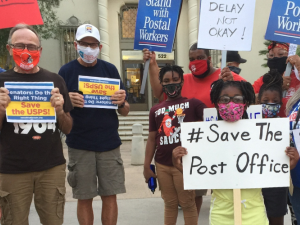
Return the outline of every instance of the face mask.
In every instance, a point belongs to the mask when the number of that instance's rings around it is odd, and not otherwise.
[[[209,74],[210,70],[210,61],[208,60],[193,60],[195,61],[191,61],[189,65],[189,68],[193,75],[197,78],[204,78]]]
[[[285,72],[286,68],[286,63],[287,57],[283,57],[279,58],[277,57],[273,57],[275,58],[269,59],[268,60],[267,64],[271,71],[271,69],[277,69],[280,74],[283,74]]]
[[[233,72],[237,74],[240,74],[241,70],[240,68],[233,66],[228,66],[229,69]]]
[[[182,89],[181,83],[172,83],[174,84],[163,85],[163,91],[168,97],[173,98],[177,97],[181,92],[181,87]]]
[[[25,49],[22,51],[16,51],[14,48],[13,50],[13,58],[15,62],[22,70],[29,71],[33,69],[39,63],[40,55],[40,51],[34,52],[30,52],[26,49]]]
[[[237,121],[241,119],[244,113],[244,110],[245,104],[239,104],[232,102],[230,102],[226,104],[218,104],[219,108],[219,113],[222,119],[229,122],[233,122]]]
[[[262,110],[263,118],[272,118],[276,117],[280,110],[281,106],[280,104],[262,104]]]
[[[97,60],[100,50],[99,48],[93,49],[89,47],[85,47],[78,45],[77,46],[77,51],[81,58],[85,63],[92,63],[96,60]]]

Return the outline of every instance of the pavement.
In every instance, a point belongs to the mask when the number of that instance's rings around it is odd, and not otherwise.
[[[118,209],[119,207],[118,225],[151,225],[155,224],[159,225],[163,225],[164,211],[164,203],[160,196],[160,191],[156,190],[155,195],[148,189],[147,185],[144,181],[143,172],[143,166],[131,166],[131,142],[124,142],[121,148],[121,152],[124,163],[125,171],[125,182],[127,193],[118,195]],[[66,181],[67,193],[66,193],[65,216],[65,225],[73,225],[78,224],[76,212],[77,203],[75,199],[72,198],[72,190]],[[210,197],[209,193],[204,198],[198,222],[199,225],[209,225],[209,217]],[[101,224],[101,213],[102,203],[100,197],[95,197],[93,204],[95,220],[95,225]],[[40,225],[39,219],[33,204],[31,206],[29,219],[30,225]],[[180,209],[178,213],[177,225],[184,225],[183,213]],[[285,216],[285,225],[291,225],[290,216],[289,214]],[[66,145],[64,143],[64,155],[68,161],[68,154]]]

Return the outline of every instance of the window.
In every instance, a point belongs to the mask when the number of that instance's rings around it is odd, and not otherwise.
[[[134,39],[135,33],[136,19],[138,6],[129,5],[125,5],[125,6],[121,8],[121,19],[122,33],[121,35],[122,39]]]

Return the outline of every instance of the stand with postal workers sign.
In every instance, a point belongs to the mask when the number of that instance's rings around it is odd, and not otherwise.
[[[273,2],[268,25],[265,37],[266,40],[276,41],[281,42],[290,43],[290,49],[289,56],[296,54],[297,47],[300,43],[300,19],[299,21],[300,13],[300,2],[295,0],[273,0]],[[285,76],[290,76],[292,68],[292,64],[288,63],[285,73]],[[283,95],[286,96],[286,90]]]
[[[118,109],[118,105],[112,103],[111,97],[116,91],[120,90],[120,81],[119,79],[107,78],[93,77],[89,76],[84,76],[80,75],[79,78],[79,91],[83,91],[84,101],[84,107],[91,108],[101,108],[114,109]]]
[[[240,120],[232,123],[224,121],[181,123],[182,132],[181,137],[182,146],[188,149],[188,154],[182,158],[183,164],[184,190],[205,189],[243,189],[273,187],[288,187],[290,183],[290,175],[289,160],[284,151],[289,144],[289,118],[277,118],[274,119]],[[241,224],[241,212],[237,212],[235,208],[235,224]],[[241,205],[241,195],[238,202],[234,195],[234,205]],[[239,213],[240,220],[237,220],[236,213]]]
[[[139,0],[136,23],[135,35],[134,42],[134,50],[142,50],[147,47],[150,51],[154,51],[170,53],[172,52],[176,32],[180,13],[182,4],[182,0],[165,0],[161,1],[155,0]],[[147,77],[149,68],[150,60],[146,60],[144,68],[143,79],[140,93],[144,94]]]
[[[205,49],[209,49],[222,50],[222,70],[226,65],[226,60],[227,50],[236,51],[251,51],[253,31],[255,8],[256,0],[241,0],[237,1],[233,0],[200,0],[200,16],[198,42],[198,48]],[[241,197],[240,190],[235,188],[239,187],[234,187],[234,195],[235,225],[241,225]]]
[[[11,101],[6,109],[7,122],[14,123],[56,123],[56,113],[54,107],[52,107],[50,100],[51,96],[51,92],[54,88],[53,82],[5,82],[4,85],[8,90]]]

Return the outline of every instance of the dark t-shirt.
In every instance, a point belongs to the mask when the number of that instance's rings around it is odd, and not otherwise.
[[[156,131],[156,148],[155,161],[163,165],[169,166],[173,166],[172,159],[172,152],[175,147],[181,146],[180,137],[180,126],[179,122],[188,122],[203,121],[203,111],[206,107],[204,103],[199,100],[194,98],[189,99],[182,97],[173,101],[165,101],[151,108],[149,116],[149,132]]]
[[[86,150],[103,152],[113,150],[121,145],[121,141],[118,132],[119,123],[117,114],[115,109],[89,108],[84,108],[77,110],[75,109],[70,112],[73,119],[73,127],[70,134],[67,137],[66,142],[68,146],[72,148]],[[71,92],[78,89],[78,79],[79,75],[120,79],[120,76],[115,66],[107,62],[98,59],[97,64],[92,67],[84,67],[76,60],[72,61],[65,65],[60,69],[59,73],[65,80],[69,92]],[[120,89],[125,89],[121,80]]]
[[[65,163],[65,159],[63,155],[63,150],[57,123],[8,123],[5,116],[2,127],[0,137],[0,173],[14,174],[19,173],[34,172],[46,170]],[[4,87],[4,82],[8,81],[15,82],[53,82],[55,87],[59,88],[60,92],[63,96],[64,100],[64,110],[66,113],[71,111],[72,106],[65,83],[61,77],[44,69],[40,68],[40,71],[34,74],[22,74],[14,72],[14,70],[9,70],[0,74],[0,87]],[[40,136],[40,139],[36,140],[35,136]]]

